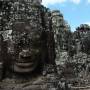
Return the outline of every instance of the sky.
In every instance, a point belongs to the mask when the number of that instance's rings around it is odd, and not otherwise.
[[[60,10],[60,12],[64,15],[64,19],[68,21],[69,25],[71,26],[71,30],[74,31],[75,31],[76,27],[80,26],[80,24],[89,24],[90,26],[90,0],[42,0],[42,4],[47,7],[51,9],[52,10]]]

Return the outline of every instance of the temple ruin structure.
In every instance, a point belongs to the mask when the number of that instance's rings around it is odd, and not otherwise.
[[[55,44],[56,56],[56,60],[57,64],[65,63],[65,61],[66,61],[68,57],[68,53],[70,41],[71,31],[70,32],[70,27],[66,21],[65,21],[62,13],[58,10],[53,10],[52,13],[52,26],[54,33]]]

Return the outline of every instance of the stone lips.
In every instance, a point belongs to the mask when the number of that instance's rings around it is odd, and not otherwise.
[[[37,67],[37,63],[15,63],[14,66],[14,71],[20,73],[26,73],[31,72]]]

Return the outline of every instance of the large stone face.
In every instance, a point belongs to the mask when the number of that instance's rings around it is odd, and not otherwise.
[[[40,62],[42,55],[41,56],[42,49],[41,51],[42,47],[41,48],[42,44],[42,39],[41,34],[42,36],[42,31],[38,31],[38,30],[33,31],[30,25],[25,23],[26,22],[18,22],[12,27],[15,28],[12,33],[13,34],[12,37],[13,37],[12,40],[14,42],[12,46],[8,48],[13,48],[13,50],[15,55],[15,59],[14,63],[15,61],[14,67],[14,71],[19,72],[24,72],[22,73],[26,72],[30,72],[34,70]],[[9,50],[8,52],[12,54],[13,53]]]
[[[41,63],[43,63],[42,66],[47,63],[50,63],[55,64],[55,58],[54,43],[54,39],[51,22],[51,14],[49,10],[45,7],[41,5],[41,0],[36,0],[32,1],[28,0],[23,1],[19,0],[16,0],[11,2],[5,1],[0,2],[2,3],[2,8],[0,14],[1,12],[1,27],[2,35],[6,37],[7,38],[3,40],[6,41],[8,46],[7,47],[7,52],[9,56],[9,58],[12,62],[11,66],[10,67],[16,72],[30,72],[34,70],[39,64],[39,67]],[[8,7],[7,4],[11,5],[9,6],[11,7],[7,9],[9,10],[4,9],[3,7]],[[5,36],[4,32],[5,32],[8,31]],[[8,17],[3,17],[6,15]],[[11,33],[9,32],[11,29]]]

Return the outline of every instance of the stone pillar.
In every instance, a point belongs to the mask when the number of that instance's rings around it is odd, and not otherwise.
[[[62,54],[60,53],[67,52],[68,44],[69,39],[68,41],[69,37],[68,39],[69,35],[69,33],[68,35],[70,28],[64,19],[64,18],[61,12],[60,14],[60,11],[56,10],[55,10],[53,11],[52,12],[52,28],[54,32],[55,45],[56,55],[56,60],[55,60],[57,64],[59,64],[63,61],[61,61],[61,56]]]

